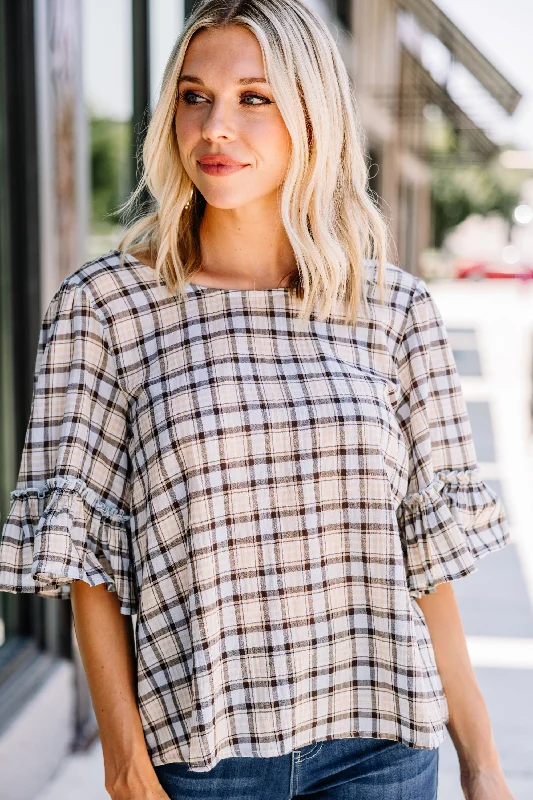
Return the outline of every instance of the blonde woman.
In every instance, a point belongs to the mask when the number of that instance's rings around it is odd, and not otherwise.
[[[62,282],[46,313],[38,348],[34,402],[17,486],[2,536],[1,588],[71,598],[75,625],[102,738],[106,788],[114,800],[163,800],[295,797],[424,800],[436,799],[438,750],[447,726],[459,755],[463,793],[468,800],[509,800],[485,705],[470,664],[451,581],[474,571],[476,559],[507,544],[509,536],[501,503],[480,478],[460,385],[442,321],[424,282],[389,262],[386,225],[368,193],[363,140],[347,72],[325,24],[301,0],[208,0],[195,9],[172,52],[144,146],[144,176],[132,203],[146,184],[154,199],[153,211],[130,226],[119,247],[82,266]]]

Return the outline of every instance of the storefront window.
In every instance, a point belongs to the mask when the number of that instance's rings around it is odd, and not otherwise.
[[[130,0],[83,0],[83,60],[84,90],[89,138],[90,214],[86,258],[90,259],[116,246],[120,233],[120,225],[117,209],[128,197],[132,182],[132,127],[133,95],[132,70],[132,4]]]

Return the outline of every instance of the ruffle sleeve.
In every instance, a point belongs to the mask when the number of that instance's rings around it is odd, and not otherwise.
[[[69,598],[72,580],[82,580],[92,587],[104,583],[107,589],[117,592],[121,613],[130,614],[137,612],[137,594],[132,546],[128,443],[128,396],[120,384],[106,324],[85,289],[74,282],[72,277],[65,279],[52,299],[43,319],[37,350],[32,403],[16,487],[10,496],[10,507],[0,535],[0,591],[27,592],[57,598]]]
[[[409,459],[407,489],[397,512],[409,593],[415,598],[435,591],[437,585],[467,575],[477,569],[476,562],[479,558],[506,545],[510,540],[507,518],[500,497],[483,481],[478,464],[468,415],[453,354],[440,313],[424,282],[419,278],[408,312],[403,336],[398,349],[398,371],[401,393],[397,414],[408,447]]]

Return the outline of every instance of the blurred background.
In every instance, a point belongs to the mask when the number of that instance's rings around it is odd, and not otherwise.
[[[454,583],[474,667],[488,705],[503,766],[516,800],[533,797],[533,451],[532,447],[533,345],[533,2],[521,0],[311,0],[333,31],[355,85],[367,141],[372,190],[390,220],[400,266],[426,279],[444,317],[463,383],[483,477],[502,495],[511,523],[512,542],[502,551],[478,562],[478,572]],[[164,65],[192,3],[175,0],[0,0],[0,515],[4,520],[16,478],[30,408],[36,347],[42,316],[61,280],[86,261],[117,246],[122,230],[117,207],[126,200],[137,179],[135,154],[157,97]],[[96,722],[80,661],[68,601],[0,593],[0,800],[97,800],[107,798]],[[439,800],[462,798],[455,753],[448,735],[441,748]]]

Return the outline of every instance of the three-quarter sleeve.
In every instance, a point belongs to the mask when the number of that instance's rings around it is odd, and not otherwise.
[[[481,478],[472,436],[471,427],[456,365],[440,313],[424,282],[418,278],[398,349],[397,360],[401,397],[396,412],[408,447],[409,459],[407,492],[397,511],[409,593],[414,597],[435,592],[436,585],[469,574],[475,570],[477,559],[506,545],[510,539],[505,512],[500,499]]]
[[[31,409],[16,487],[10,496],[10,507],[0,536],[0,591],[39,593],[49,597],[68,598],[72,580],[82,580],[91,586],[105,584],[108,590],[117,592],[122,614],[136,613],[136,593],[131,544],[130,481],[128,442],[128,395],[119,383],[108,331],[104,318],[85,288],[67,278],[62,283],[48,306],[42,322],[36,356]]]

